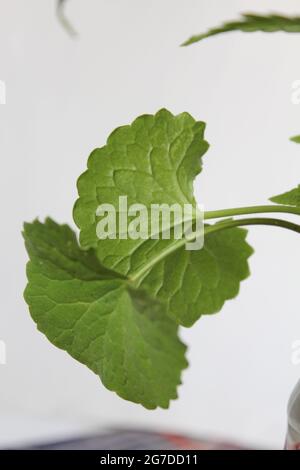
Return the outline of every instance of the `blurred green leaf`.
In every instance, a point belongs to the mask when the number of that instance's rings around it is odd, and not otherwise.
[[[220,26],[211,29],[204,33],[193,36],[181,45],[186,46],[195,43],[212,36],[220,34],[234,31],[251,32],[255,32],[259,31],[264,32],[274,32],[281,31],[291,33],[300,33],[300,17],[289,17],[278,15],[268,15],[268,16],[253,14],[242,14],[242,18],[240,20],[227,22]]]

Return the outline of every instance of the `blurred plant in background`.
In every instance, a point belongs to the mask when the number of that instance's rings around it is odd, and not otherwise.
[[[77,36],[77,32],[76,31],[65,15],[65,8],[66,0],[58,0],[57,3],[57,14],[58,18],[62,25],[69,34],[74,37]]]

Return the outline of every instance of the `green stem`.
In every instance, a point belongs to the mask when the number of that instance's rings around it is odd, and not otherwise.
[[[233,208],[213,211],[208,211],[204,213],[205,220],[217,218],[231,217],[235,216],[251,214],[268,213],[288,213],[296,215],[300,215],[300,209],[299,207],[280,205],[263,205],[261,206],[254,206],[237,208]]]
[[[65,16],[64,11],[65,4],[65,0],[59,0],[57,6],[57,16],[62,25],[70,35],[74,37],[77,36],[77,33],[71,24]]]
[[[228,220],[222,221],[213,225],[206,226],[204,232],[204,236],[210,233],[241,226],[258,225],[282,227],[300,234],[300,226],[291,222],[285,220],[273,218],[244,218],[246,219]],[[173,252],[185,245],[187,241],[184,237],[183,239],[177,240],[163,251],[153,258],[145,265],[130,276],[130,281],[135,282],[141,278],[155,265]],[[195,240],[199,234],[195,233],[193,237],[188,239],[189,242]]]
[[[242,219],[223,221],[215,224],[211,226],[206,226],[204,235],[211,233],[230,228],[242,226],[255,225],[274,226],[284,228],[295,232],[300,234],[300,225],[295,224],[291,222],[285,220],[272,218],[246,218]]]

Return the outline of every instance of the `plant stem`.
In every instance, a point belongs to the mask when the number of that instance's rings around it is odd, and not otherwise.
[[[65,16],[64,11],[66,0],[58,0],[57,7],[57,16],[62,25],[69,34],[74,37],[77,36],[77,33],[71,24]]]
[[[264,213],[288,213],[296,215],[300,215],[300,209],[299,207],[280,205],[264,205],[260,206],[254,206],[237,208],[233,208],[213,211],[208,211],[204,213],[204,217],[206,220],[211,219],[217,218],[230,217],[242,215]]]
[[[240,219],[224,221],[214,224],[205,228],[205,235],[211,233],[230,228],[242,226],[253,225],[257,225],[274,226],[284,228],[295,232],[300,234],[300,225],[295,224],[291,222],[285,220],[273,218],[247,218],[243,219]]]
[[[225,220],[205,227],[204,236],[210,233],[241,226],[258,225],[282,227],[300,234],[300,226],[291,222],[285,220],[273,218],[258,218],[248,218],[232,220]],[[130,276],[130,281],[135,282],[142,279],[145,274],[155,265],[173,252],[182,247],[188,241],[184,238],[176,241],[161,252],[154,258],[141,268]],[[189,242],[193,240],[202,233],[195,233],[193,238],[189,238]]]

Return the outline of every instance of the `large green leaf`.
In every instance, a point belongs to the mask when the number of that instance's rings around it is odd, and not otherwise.
[[[167,408],[170,400],[176,398],[181,372],[187,365],[184,355],[185,347],[177,338],[177,326],[166,314],[162,304],[146,296],[144,292],[135,290],[124,278],[103,268],[92,252],[85,252],[80,249],[73,231],[67,225],[59,225],[48,218],[44,225],[37,221],[30,224],[25,224],[24,233],[25,242],[30,258],[27,269],[28,283],[25,293],[25,298],[29,306],[32,317],[40,331],[44,333],[53,344],[62,349],[95,372],[107,388],[114,391],[123,398],[141,404],[147,408],[152,409],[158,407]]]
[[[79,199],[74,207],[74,218],[81,231],[81,242],[85,248],[94,247],[100,260],[106,267],[114,270],[127,277],[153,297],[162,301],[168,313],[176,322],[185,326],[191,326],[201,315],[214,313],[220,310],[226,300],[231,299],[237,295],[240,282],[248,276],[249,270],[247,261],[252,251],[245,239],[245,230],[233,229],[225,233],[211,234],[205,238],[204,250],[189,251],[185,249],[184,240],[168,239],[153,239],[125,240],[116,239],[98,240],[96,233],[96,208],[101,203],[110,203],[117,208],[119,196],[128,195],[128,204],[143,203],[147,208],[154,204],[184,204],[189,203],[196,208],[196,203],[193,196],[193,180],[201,169],[201,157],[207,148],[203,133],[205,126],[202,122],[198,124],[188,113],[175,116],[163,109],[154,116],[141,116],[132,125],[117,129],[108,140],[107,146],[93,152],[88,163],[88,169],[78,180]]]
[[[196,208],[196,203],[193,196],[193,180],[202,169],[201,158],[209,146],[204,139],[205,123],[197,122],[186,112],[175,117],[165,109],[154,115],[145,115],[138,118],[129,126],[124,126],[115,130],[108,139],[106,146],[93,151],[88,161],[88,169],[78,180],[79,198],[74,207],[74,221],[80,229],[80,243],[85,248],[94,247],[101,262],[107,267],[125,275],[133,276],[147,263],[151,263],[169,249],[174,240],[156,240],[148,238],[135,240],[131,239],[113,239],[99,240],[96,233],[97,220],[96,211],[100,204],[111,204],[117,208],[120,196],[128,196],[128,206],[135,204],[143,204],[148,209],[154,204],[180,205],[189,204]]]
[[[243,14],[241,20],[227,22],[220,26],[209,30],[206,32],[193,36],[182,44],[185,46],[198,42],[211,36],[234,31],[251,32],[261,31],[262,32],[274,32],[281,31],[289,33],[300,33],[300,17],[289,17],[278,15],[267,15],[247,14]]]

